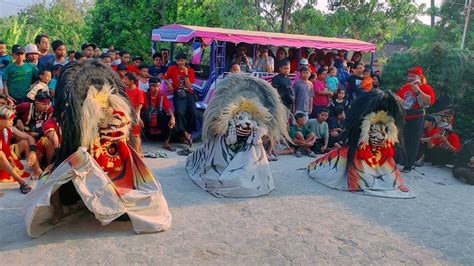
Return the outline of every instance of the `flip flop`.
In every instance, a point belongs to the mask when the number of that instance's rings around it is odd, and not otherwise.
[[[26,183],[23,184],[19,186],[21,187],[19,188],[21,193],[24,194],[25,194],[29,193],[32,189],[33,188]]]

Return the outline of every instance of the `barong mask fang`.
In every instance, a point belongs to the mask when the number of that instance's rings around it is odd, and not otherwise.
[[[398,142],[398,130],[395,124],[394,119],[384,111],[377,111],[369,114],[365,116],[361,126],[361,133],[359,141],[359,146],[368,145],[378,147],[386,145],[387,143],[394,144]]]

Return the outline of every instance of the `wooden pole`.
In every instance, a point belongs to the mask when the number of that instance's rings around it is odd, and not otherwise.
[[[464,49],[465,41],[467,33],[469,29],[471,17],[472,5],[472,0],[468,0],[467,3],[468,1],[467,7],[465,24],[462,38],[461,45],[461,49]]]

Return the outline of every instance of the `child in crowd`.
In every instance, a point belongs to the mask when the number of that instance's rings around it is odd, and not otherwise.
[[[149,89],[149,77],[150,79],[149,71],[149,67],[145,64],[140,64],[142,65],[138,66],[139,72],[138,86],[142,91],[147,92]]]
[[[281,98],[282,103],[287,107],[289,111],[292,111],[295,98],[294,92],[291,83],[291,81],[288,76],[290,73],[290,60],[283,60],[279,68],[279,74],[273,78],[272,83],[272,87],[276,88]]]
[[[51,80],[48,85],[49,88],[49,92],[52,97],[54,97],[56,88],[57,82],[61,74],[61,69],[62,71],[63,66],[59,64],[55,65],[51,68],[52,76]]]
[[[339,85],[339,81],[337,77],[337,70],[335,67],[331,67],[329,70],[328,75],[326,79],[326,82],[328,90],[334,92],[334,94],[337,90]]]
[[[2,41],[0,41],[0,77],[2,77],[4,69],[9,65],[12,60],[12,58],[6,52],[7,46],[6,48],[6,43]],[[3,82],[0,82],[0,90],[3,89]]]
[[[29,100],[34,101],[36,97],[36,95],[40,92],[44,92],[49,94],[49,89],[48,85],[51,80],[52,76],[51,70],[49,69],[41,69],[39,73],[39,75],[40,79],[38,81],[31,85],[30,89],[26,96]]]
[[[233,73],[238,73],[242,72],[240,70],[240,65],[236,63],[233,63],[230,68],[230,72]]]
[[[307,123],[308,127],[310,128],[311,132],[315,133],[316,137],[316,141],[311,149],[316,153],[322,154],[327,151],[329,142],[329,131],[327,122],[326,122],[329,116],[329,111],[326,107],[319,110],[319,111],[316,119],[309,119]]]
[[[341,106],[347,115],[347,111],[348,112],[350,104],[349,100],[346,97],[346,93],[345,89],[341,88],[339,88],[336,92],[336,93],[331,102],[329,108],[331,117],[332,116],[337,116],[336,113],[336,109]]]
[[[335,115],[334,117],[330,117],[328,121],[329,131],[329,147],[332,147],[339,148],[346,143],[345,125],[346,115],[343,107],[337,107],[335,110]]]
[[[295,114],[302,113],[308,116],[312,107],[312,97],[314,97],[314,93],[312,85],[308,80],[308,79],[311,74],[311,70],[307,66],[303,66],[300,70],[300,75],[301,79],[296,81],[293,86],[294,91],[295,95]]]
[[[366,93],[370,92],[373,88],[373,83],[374,81],[372,77],[372,72],[370,68],[365,68],[363,72],[363,79],[361,84],[361,88],[362,92]]]
[[[128,66],[122,63],[117,66],[117,71],[121,80],[125,82],[125,76],[128,72]]]
[[[144,97],[143,93],[136,85],[138,80],[133,73],[127,73],[124,77],[124,82],[126,86],[125,90],[129,98],[131,104],[136,114],[136,120],[137,122],[134,126],[133,124],[132,133],[135,139],[131,144],[135,151],[141,154],[141,128],[143,124],[140,117],[141,110],[144,103]]]
[[[302,157],[304,152],[310,157],[315,157],[317,156],[311,149],[315,143],[316,139],[315,133],[310,130],[307,125],[307,118],[305,114],[301,113],[297,113],[295,116],[296,124],[290,126],[289,131],[289,135],[292,139],[297,148],[295,155],[297,157]]]

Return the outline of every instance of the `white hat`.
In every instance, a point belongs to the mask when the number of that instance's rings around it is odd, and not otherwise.
[[[303,58],[300,60],[300,65],[309,65],[309,63],[307,59]]]
[[[25,47],[25,54],[39,54],[39,52],[37,46],[33,44],[27,44]]]

